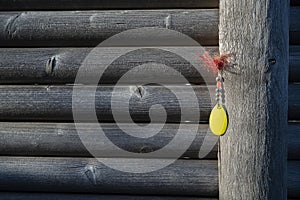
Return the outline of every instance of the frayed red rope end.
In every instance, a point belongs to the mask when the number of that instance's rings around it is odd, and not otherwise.
[[[199,54],[198,55],[198,56],[204,63],[207,68],[212,71],[215,75],[219,73],[217,72],[222,70],[229,65],[229,61],[231,57],[231,54],[224,54],[220,56],[219,57],[216,53],[213,57],[211,57],[209,52],[207,51],[205,51],[203,55]]]

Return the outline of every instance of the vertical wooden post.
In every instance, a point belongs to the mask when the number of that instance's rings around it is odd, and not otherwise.
[[[235,199],[240,200],[246,199],[257,200],[278,199],[282,200],[287,198],[286,179],[286,148],[288,99],[288,31],[289,1],[283,0],[220,0],[220,53],[233,53],[236,69],[226,71],[224,75],[225,81],[226,105],[229,116],[229,128],[225,136],[221,137],[220,141],[219,164],[219,200]]]

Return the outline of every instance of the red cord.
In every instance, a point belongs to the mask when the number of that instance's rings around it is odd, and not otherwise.
[[[220,56],[216,55],[215,55],[212,57],[210,56],[208,51],[205,51],[203,55],[198,54],[198,57],[203,61],[207,68],[211,70],[215,75],[217,74],[219,70],[222,70],[229,65],[229,59],[231,58],[231,54],[224,54]]]

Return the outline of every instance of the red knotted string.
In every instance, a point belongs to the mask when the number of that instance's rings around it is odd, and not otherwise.
[[[203,55],[199,54],[198,55],[198,56],[204,63],[207,68],[212,71],[215,75],[218,74],[219,69],[220,71],[224,69],[225,67],[229,65],[229,60],[231,56],[231,54],[224,54],[220,56],[219,56],[215,54],[212,58],[210,55],[208,51],[205,51]]]

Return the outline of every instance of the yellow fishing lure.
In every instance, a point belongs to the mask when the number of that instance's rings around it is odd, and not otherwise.
[[[216,87],[216,100],[217,104],[216,105],[211,112],[209,120],[209,125],[212,132],[216,135],[220,136],[224,135],[227,129],[228,125],[228,116],[225,108],[223,105],[225,101],[224,100],[225,95],[224,86],[223,70],[228,67],[230,66],[230,62],[232,54],[231,53],[225,54],[219,56],[211,57],[209,54],[209,52],[205,52],[204,55],[199,55],[200,59],[204,62],[205,66],[211,70],[214,74],[217,74],[216,81],[217,82]]]
[[[209,121],[210,130],[216,135],[220,136],[224,135],[227,129],[228,125],[228,116],[226,110],[224,106],[218,103],[213,109],[211,112],[210,116]]]

